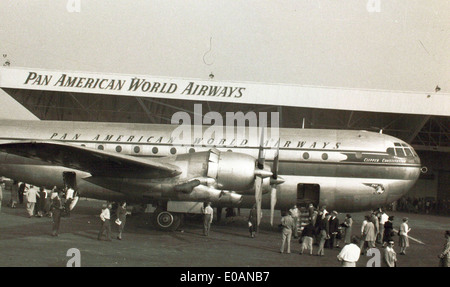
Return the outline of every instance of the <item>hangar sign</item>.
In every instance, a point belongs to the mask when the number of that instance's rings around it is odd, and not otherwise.
[[[324,109],[413,114],[450,116],[450,95],[444,93],[410,92],[323,87],[304,86],[288,84],[276,84],[241,82],[221,82],[214,80],[175,78],[165,78],[149,76],[116,74],[105,74],[89,72],[59,71],[25,68],[0,67],[0,88],[9,88],[80,93],[116,95],[175,99],[184,100],[226,102],[248,104],[303,107]]]
[[[15,87],[28,89],[57,90],[69,90],[73,92],[94,93],[115,93],[139,96],[143,96],[143,94],[177,94],[181,96],[202,96],[217,97],[242,98],[246,88],[241,86],[227,85],[220,85],[194,81],[190,81],[159,79],[137,76],[105,75],[86,73],[41,71],[31,69],[29,70],[18,71],[15,76],[16,80]]]

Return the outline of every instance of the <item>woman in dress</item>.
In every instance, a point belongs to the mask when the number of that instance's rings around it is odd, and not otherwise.
[[[126,215],[129,214],[126,209],[126,202],[123,202],[117,209],[117,215],[116,224],[118,224],[118,228],[119,232],[117,239],[122,240],[122,232],[123,232],[126,221]]]
[[[400,255],[406,255],[406,248],[410,247],[409,246],[409,239],[408,234],[411,230],[411,229],[408,224],[408,219],[406,216],[404,219],[403,217],[403,222],[400,226],[399,230],[400,242]]]
[[[345,235],[344,240],[344,244],[349,244],[351,243],[352,231],[352,226],[353,222],[352,217],[350,214],[347,214],[342,225],[344,229]]]

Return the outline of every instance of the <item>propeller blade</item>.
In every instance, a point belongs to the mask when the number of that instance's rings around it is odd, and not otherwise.
[[[277,191],[276,187],[272,187],[271,192],[271,198],[270,221],[271,226],[273,226],[273,224],[274,212],[277,199]]]
[[[261,210],[262,192],[262,188],[263,178],[261,177],[256,177],[255,182],[255,197],[257,213],[257,226],[259,226],[261,219]]]
[[[258,156],[257,165],[259,169],[263,169],[264,167],[265,158],[264,157],[264,128],[262,128],[261,131],[260,143],[259,147]]]
[[[278,144],[277,149],[274,158],[274,160],[272,168],[272,177],[273,179],[277,179],[278,175],[279,158],[279,146]]]

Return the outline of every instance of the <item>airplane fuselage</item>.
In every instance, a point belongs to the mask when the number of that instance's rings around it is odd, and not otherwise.
[[[276,137],[272,135],[269,128],[268,136],[264,142],[266,163],[271,167],[277,147],[279,145],[279,174],[285,181],[278,186],[276,209],[287,209],[296,204],[312,203],[341,211],[367,210],[388,204],[398,199],[410,189],[420,175],[420,159],[412,148],[403,141],[388,135],[364,131],[301,129],[279,129]],[[247,130],[241,138],[221,136],[208,136],[208,128],[204,127],[201,134],[192,133],[188,139],[175,136],[177,125],[167,125],[41,121],[2,121],[1,143],[29,141],[53,141],[142,158],[156,158],[179,167],[183,171],[176,179],[181,182],[191,177],[205,176],[207,169],[207,161],[206,152],[213,148],[223,152],[235,152],[249,155],[258,158],[259,138],[251,135]],[[117,201],[124,200],[137,203],[152,203],[160,201],[201,201],[192,198],[190,194],[182,193],[160,187],[174,179],[124,179],[112,178],[99,184],[90,178],[88,172],[56,165],[39,160],[1,152],[0,157],[0,174],[13,179],[39,186],[63,186],[63,172],[72,172],[76,174],[76,183],[79,194],[86,197]],[[217,206],[230,206],[251,207],[255,201],[253,189],[249,187],[249,191],[240,192],[244,195],[239,203],[222,200],[213,203]],[[262,203],[263,208],[269,208],[270,200],[270,192],[265,188]]]

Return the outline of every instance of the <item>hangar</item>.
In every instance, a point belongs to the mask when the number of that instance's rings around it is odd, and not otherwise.
[[[179,110],[193,115],[199,111],[194,109],[194,104],[202,104],[201,117],[211,111],[217,112],[224,116],[228,112],[280,112],[280,127],[331,129],[347,129],[377,131],[397,137],[411,144],[419,154],[426,171],[407,196],[411,198],[427,198],[439,202],[439,213],[444,214],[448,213],[450,174],[450,126],[449,117],[450,95],[440,92],[438,87],[429,93],[347,89],[340,88],[242,82],[223,82],[214,80],[212,76],[208,79],[163,78],[149,75],[129,75],[101,73],[47,70],[32,68],[12,67],[5,65],[0,70],[0,81],[2,109],[9,109],[1,115],[13,115],[25,119],[73,121],[116,122],[139,123],[171,123],[171,116]]]
[[[222,114],[230,111],[281,112],[281,127],[348,129],[378,131],[403,139],[417,150],[427,171],[410,194],[414,197],[430,197],[448,201],[449,166],[449,143],[448,46],[448,3],[444,1],[405,4],[401,1],[349,1],[337,4],[331,1],[286,1],[282,4],[269,1],[254,3],[243,1],[222,2],[150,1],[135,3],[111,3],[107,0],[89,4],[79,0],[71,0],[58,3],[20,3],[5,1],[1,3],[3,29],[0,34],[2,68],[0,78],[0,114],[31,119],[147,123],[169,123],[173,114],[178,111],[194,114],[193,103],[202,103],[202,114],[213,110]]]

